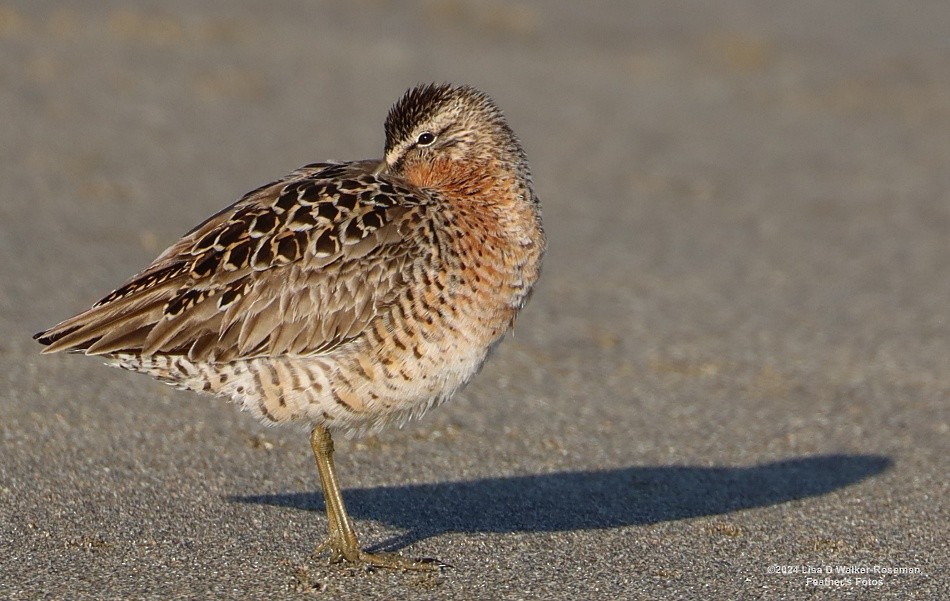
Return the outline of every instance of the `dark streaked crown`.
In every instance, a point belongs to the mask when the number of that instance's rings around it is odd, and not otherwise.
[[[414,129],[444,109],[454,104],[463,103],[468,107],[501,121],[501,113],[488,96],[476,89],[469,86],[455,86],[451,84],[437,84],[431,83],[417,86],[409,90],[391,108],[385,122],[386,144],[384,149],[387,153],[400,141],[411,135]]]

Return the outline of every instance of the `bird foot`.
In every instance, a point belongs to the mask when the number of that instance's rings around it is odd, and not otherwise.
[[[331,538],[326,540],[316,548],[313,555],[318,555],[325,551],[329,551],[329,560],[331,564],[344,562],[355,567],[362,567],[368,570],[379,568],[407,571],[437,571],[452,566],[431,558],[414,559],[394,553],[371,553],[363,550],[358,547],[349,547]]]

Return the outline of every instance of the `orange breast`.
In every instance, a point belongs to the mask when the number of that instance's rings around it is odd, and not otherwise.
[[[485,195],[495,184],[500,171],[494,161],[477,162],[467,161],[463,162],[446,158],[442,158],[431,161],[414,163],[404,166],[403,177],[410,183],[420,188],[434,189],[448,197],[464,198],[475,195]]]

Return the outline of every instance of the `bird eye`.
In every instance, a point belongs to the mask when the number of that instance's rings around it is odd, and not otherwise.
[[[423,132],[418,136],[417,141],[417,145],[423,147],[431,145],[435,140],[436,136],[430,132]]]

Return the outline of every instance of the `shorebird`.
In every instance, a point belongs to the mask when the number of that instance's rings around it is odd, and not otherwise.
[[[545,240],[526,154],[494,101],[473,87],[429,84],[410,89],[393,105],[386,119],[384,159],[310,164],[253,191],[192,229],[134,277],[83,312],[35,336],[47,352],[70,351],[103,357],[109,364],[150,375],[177,387],[229,398],[266,423],[307,425],[325,499],[329,536],[315,551],[329,553],[330,561],[396,569],[437,569],[438,561],[412,559],[393,553],[368,553],[361,548],[338,485],[331,431],[362,433],[417,416],[448,398],[474,375],[525,304],[539,275]]]

